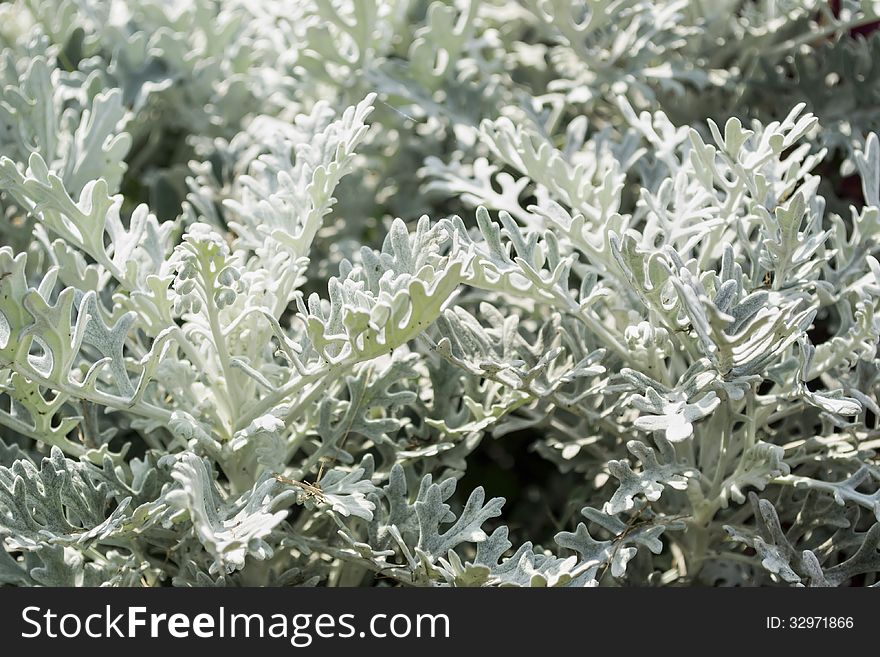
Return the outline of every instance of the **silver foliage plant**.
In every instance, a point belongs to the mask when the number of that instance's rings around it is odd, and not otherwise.
[[[880,466],[877,462],[880,311],[880,106],[877,101],[878,3],[869,1],[502,0],[470,1],[18,0],[0,5],[0,439],[0,583],[16,585],[654,586],[669,585],[873,586],[880,572]]]

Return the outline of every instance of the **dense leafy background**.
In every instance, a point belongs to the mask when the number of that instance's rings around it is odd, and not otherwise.
[[[19,0],[0,4],[0,540],[0,582],[17,585],[874,585],[880,568],[880,466],[877,461],[880,310],[880,144],[879,3],[856,1],[422,0]]]

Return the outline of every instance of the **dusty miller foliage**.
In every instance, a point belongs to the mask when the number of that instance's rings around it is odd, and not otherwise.
[[[0,582],[15,585],[402,585],[447,586],[874,585],[880,571],[879,425],[880,245],[880,39],[877,2],[565,0],[482,1],[19,0],[0,4],[0,232]]]

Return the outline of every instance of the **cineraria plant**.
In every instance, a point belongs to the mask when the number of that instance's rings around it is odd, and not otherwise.
[[[878,3],[871,0],[689,1],[683,0],[302,0],[17,0],[0,4],[0,583],[16,585],[644,586],[707,585],[868,586],[880,582],[880,359],[880,139]]]

